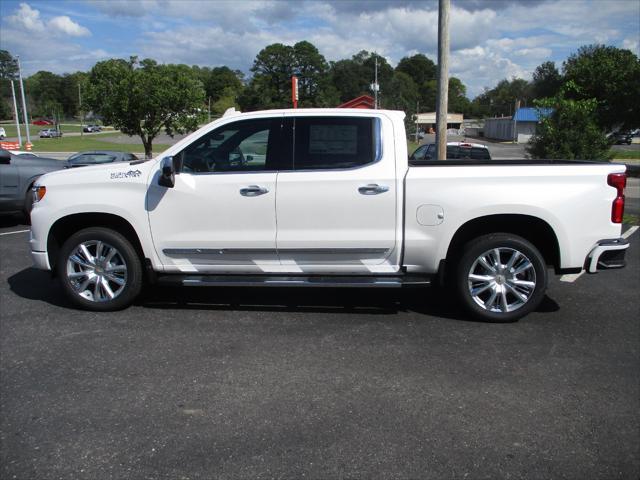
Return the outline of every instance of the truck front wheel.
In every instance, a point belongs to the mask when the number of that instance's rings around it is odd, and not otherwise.
[[[547,270],[543,257],[534,245],[523,238],[512,234],[497,233],[478,237],[467,244],[463,249],[463,254],[456,266],[455,277],[455,286],[458,297],[465,308],[476,319],[493,322],[509,322],[514,321],[535,310],[543,299],[547,284]]]
[[[142,288],[142,269],[140,260],[134,248],[126,238],[116,231],[100,227],[92,227],[80,231],[71,236],[62,246],[57,263],[57,271],[65,293],[72,302],[84,309],[96,311],[110,311],[124,308],[131,304]]]

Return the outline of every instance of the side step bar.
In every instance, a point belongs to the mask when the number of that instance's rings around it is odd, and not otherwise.
[[[201,286],[232,286],[255,287],[261,286],[268,287],[343,287],[366,288],[399,288],[409,286],[426,286],[431,284],[431,277],[410,275],[404,276],[278,276],[248,275],[161,275],[157,276],[157,282],[162,285]]]

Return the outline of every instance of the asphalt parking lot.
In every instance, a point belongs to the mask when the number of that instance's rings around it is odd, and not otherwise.
[[[627,269],[580,277],[574,284],[553,279],[542,308],[517,323],[501,325],[471,322],[443,296],[431,291],[385,292],[275,289],[167,289],[150,291],[137,305],[118,313],[98,314],[75,310],[63,299],[60,286],[45,273],[31,269],[25,227],[12,218],[0,217],[0,479],[39,479],[362,478],[472,478],[637,479],[640,475],[640,338],[638,293],[640,285],[639,233],[632,234]]]

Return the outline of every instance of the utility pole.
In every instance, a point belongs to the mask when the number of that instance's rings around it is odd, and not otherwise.
[[[374,108],[378,110],[378,93],[379,89],[378,78],[378,64],[377,55],[376,53],[375,60],[375,78],[374,82],[375,86],[374,94],[375,98],[374,103]]]
[[[208,123],[212,122],[211,121],[211,98],[209,95],[208,100]]]
[[[419,141],[419,137],[418,139],[419,133],[419,125],[418,121],[419,109],[419,101],[417,101],[416,114],[416,124],[415,139],[415,143],[418,143]]]
[[[24,86],[22,76],[19,56],[16,56],[17,63],[18,67],[19,79],[21,91],[22,104],[23,108],[23,115],[25,124],[27,145],[31,144],[30,139],[29,125],[27,107],[26,109],[26,104]]]
[[[378,109],[378,93],[379,89],[378,78],[378,66],[377,55],[378,54],[374,53],[375,57],[374,58],[375,62],[374,77],[374,83],[370,84],[370,88],[374,93],[374,109]]]
[[[11,87],[13,102],[13,104],[15,119],[19,145],[22,146],[22,136],[21,136],[19,120],[17,104],[14,86],[13,79],[9,82],[11,83]]]
[[[436,112],[436,138],[437,160],[446,160],[447,129],[448,109],[448,81],[449,59],[449,18],[450,0],[439,0],[438,41],[438,100]]]
[[[83,135],[83,120],[84,120],[82,107],[81,86],[80,82],[78,82],[78,93],[79,103],[80,117],[81,123],[80,127],[81,138]]]
[[[520,107],[520,101],[518,98],[515,102],[515,106],[514,113],[512,117],[513,121],[513,126],[514,132],[513,139],[514,143],[518,143],[517,119],[517,113]]]

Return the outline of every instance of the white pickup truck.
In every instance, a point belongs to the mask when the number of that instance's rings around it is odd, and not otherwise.
[[[124,308],[133,302],[146,281],[199,286],[384,287],[422,286],[437,283],[451,286],[471,316],[490,321],[512,321],[534,310],[545,294],[548,268],[564,273],[623,267],[627,242],[620,237],[624,204],[625,166],[584,162],[455,160],[409,163],[402,112],[377,110],[313,109],[261,111],[243,114],[233,111],[181,140],[154,160],[96,166],[51,173],[40,178],[35,187],[30,246],[36,267],[56,272],[68,297],[80,307],[103,311]]]

